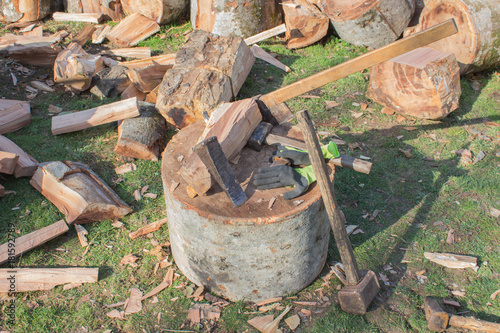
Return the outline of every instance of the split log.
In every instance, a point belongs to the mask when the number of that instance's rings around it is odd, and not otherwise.
[[[20,129],[25,126],[29,125],[31,122],[30,103],[25,101],[5,100],[0,100],[0,134],[9,133]]]
[[[70,224],[76,223],[81,224],[110,219],[118,219],[131,212],[132,210],[103,180],[83,163],[67,161],[64,162],[56,161],[41,164],[30,181],[30,184],[55,205],[65,216],[66,221]]]
[[[417,32],[450,18],[454,18],[458,27],[458,33],[454,35],[431,44],[428,46],[442,52],[451,52],[455,54],[460,67],[460,74],[464,75],[494,67],[500,65],[500,24],[500,6],[497,1],[493,0],[476,1],[474,0],[433,0],[427,2],[421,13],[418,26],[413,32],[409,31],[410,34]]]
[[[255,58],[243,40],[238,37],[220,37],[201,30],[196,30],[187,37],[186,42],[176,55],[174,68],[166,73],[158,91],[156,107],[169,123],[181,128],[202,118],[202,112],[210,113],[219,103],[229,101],[236,96],[247,77],[253,65]]]
[[[445,117],[459,106],[459,99],[461,94],[459,66],[453,53],[444,53],[428,48],[420,48],[372,67],[370,73],[370,81],[367,96],[373,100],[399,113],[425,119],[441,119]]]
[[[264,50],[257,45],[253,45],[250,49],[255,57],[260,59],[272,65],[285,71],[286,72],[290,72],[291,70],[290,68],[282,63]]]
[[[61,46],[56,45],[46,46],[26,46],[20,45],[9,48],[8,55],[11,58],[22,64],[26,64],[43,67],[53,67],[56,59],[58,55],[62,50]],[[43,37],[37,37],[40,38],[45,38]]]
[[[123,66],[114,66],[110,68],[105,68],[95,75],[94,79],[95,85],[91,88],[90,92],[95,95],[99,97],[115,97],[121,93],[125,91],[131,82],[128,78],[127,73],[128,69]]]
[[[167,71],[173,67],[170,65],[152,65],[147,67],[139,69],[140,68],[133,68],[127,71],[127,75],[130,80],[135,87],[140,91],[144,93],[149,93],[161,83],[164,76]]]
[[[213,113],[204,131],[197,142],[199,142],[209,137],[216,136],[225,155],[229,161],[236,157],[244,146],[257,126],[262,120],[262,116],[258,107],[254,99],[246,99],[235,102],[221,104]],[[190,186],[190,190],[194,190],[200,196],[205,194],[213,185],[213,180],[207,168],[202,162],[196,153],[192,153],[185,161],[179,173]]]
[[[251,45],[259,42],[269,38],[274,37],[281,34],[286,32],[286,24],[282,24],[278,26],[249,37],[245,39],[245,43],[250,46]]]
[[[159,25],[154,21],[139,14],[131,14],[124,19],[117,25],[111,29],[111,31],[105,37],[113,43],[113,44],[125,47],[132,47],[160,30]]]
[[[34,158],[27,154],[18,146],[13,142],[4,136],[0,135],[0,151],[8,152],[15,154],[19,156],[16,167],[14,171],[14,175],[16,178],[21,177],[31,177],[34,173],[38,167],[38,162]]]
[[[446,253],[440,253],[424,252],[424,257],[429,260],[437,264],[450,268],[473,268],[473,269],[477,268],[477,258],[469,256]]]
[[[103,21],[104,17],[104,15],[100,13],[71,13],[59,12],[55,12],[54,14],[53,12],[53,17],[54,21],[61,21],[80,22],[84,22],[93,23],[97,24]]]
[[[9,247],[10,242],[0,245],[0,266],[8,261],[13,261],[15,257],[17,257],[63,234],[70,229],[63,219],[48,226],[37,230],[28,234],[15,238],[15,248]]]
[[[168,65],[173,66],[175,62],[175,54],[162,54],[164,55],[154,56],[149,58],[137,60],[128,61],[124,62],[120,62],[119,65],[124,66],[130,69],[135,68],[142,68],[153,65]]]
[[[145,101],[151,103],[156,104],[158,93],[158,92],[160,85],[158,85],[158,86],[146,95]]]
[[[362,45],[376,49],[398,39],[407,27],[414,13],[415,7],[415,0],[360,0],[344,1],[322,0],[315,0],[322,12],[326,14],[330,19],[338,35],[344,40],[355,45]]]
[[[41,47],[49,47],[60,40],[60,36],[41,37],[6,34],[0,38],[0,51],[9,51],[16,47],[22,46],[34,48]]]
[[[157,22],[158,24],[163,25],[177,20],[187,12],[189,0],[120,0],[126,15],[137,13]]]
[[[23,35],[29,36],[42,37],[43,37],[43,26],[39,26],[29,31],[25,32],[23,32]]]
[[[287,44],[287,48],[294,49],[305,47],[311,45],[320,40],[327,34],[330,22],[328,17],[317,8],[317,7],[306,0],[289,0],[282,3],[285,16]]]
[[[96,29],[92,35],[92,43],[95,44],[99,44],[103,42],[107,34],[112,28],[111,26],[107,25],[103,25],[99,26],[96,26]]]
[[[283,23],[283,15],[278,1],[257,0],[250,2],[243,0],[191,0],[191,21],[194,29],[201,29],[222,36],[231,36],[248,37],[277,26]]]
[[[0,4],[0,14],[3,14],[3,20],[9,22],[28,22],[40,20],[46,16],[50,13],[51,0],[3,0]]]
[[[19,156],[13,153],[8,152],[0,151],[0,173],[9,174],[13,174],[17,164],[19,157]]]
[[[65,0],[64,3],[67,13],[95,13],[107,15],[110,18],[115,21],[120,19],[123,13],[120,1],[110,0]]]
[[[166,134],[166,125],[165,120],[158,112],[153,103],[140,102],[140,116],[135,118],[127,119],[123,120],[118,127],[118,141],[113,151],[122,156],[141,159],[156,161],[160,158],[163,146],[163,140]]]
[[[65,284],[92,283],[97,282],[98,278],[98,268],[67,267],[69,268],[10,268],[0,269],[0,293],[6,293],[11,292],[11,284],[13,284],[15,292],[21,292],[43,290],[50,290],[59,285]]]
[[[62,83],[67,87],[74,91],[83,91],[89,88],[92,80],[93,76],[104,68],[104,65],[101,57],[96,55],[91,55],[84,51],[81,46],[76,43],[71,43],[66,50],[59,53],[54,64],[54,81],[58,83]]]
[[[74,42],[81,46],[83,46],[88,40],[92,38],[93,33],[96,29],[94,25],[88,24],[78,33],[78,35],[73,38],[72,42]]]
[[[129,232],[129,236],[132,240],[138,237],[143,236],[158,230],[165,224],[169,221],[165,218],[151,223],[133,232]]]
[[[75,112],[68,114],[60,115],[52,117],[52,134],[55,135],[76,131],[103,124],[134,117],[139,116],[139,108],[137,98],[131,98],[129,99],[108,104],[82,111]]]
[[[150,47],[135,47],[133,48],[129,48],[113,49],[102,51],[101,54],[118,56],[122,57],[133,58],[141,59],[150,58],[151,56],[151,51]]]
[[[140,91],[131,83],[130,83],[123,93],[121,95],[121,100],[122,100],[135,97],[140,103],[140,101],[144,101],[146,98],[146,94]]]

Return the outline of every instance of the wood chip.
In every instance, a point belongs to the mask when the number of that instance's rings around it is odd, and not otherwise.
[[[134,163],[126,163],[115,168],[115,173],[121,175],[129,172],[134,171],[138,168],[137,167]]]
[[[318,302],[302,301],[294,301],[293,303],[298,305],[307,306],[317,306],[318,304]]]
[[[276,197],[273,197],[269,200],[268,209],[271,210],[276,200]]]
[[[61,108],[53,105],[49,105],[48,110],[49,113],[52,114],[58,114],[62,112],[64,110]]]
[[[454,244],[455,237],[454,236],[454,229],[450,229],[447,234],[447,238],[446,243],[452,245]]]
[[[34,80],[36,81],[30,81],[31,86],[32,86],[37,89],[42,91],[51,92],[55,92],[55,90],[46,84],[42,82]]]
[[[291,330],[295,330],[300,324],[300,317],[296,314],[292,316],[285,319],[285,322]]]
[[[391,108],[385,107],[384,107],[381,112],[382,113],[388,115],[393,115],[395,112],[395,110]]]
[[[358,229],[356,230],[351,234],[353,235],[360,234],[360,233],[364,234],[364,231],[362,229]]]
[[[299,311],[305,315],[305,316],[309,316],[311,315],[311,311],[307,309],[302,309]]]
[[[157,197],[157,194],[153,193],[146,193],[145,192],[144,197],[154,199]]]
[[[359,226],[355,225],[350,225],[346,226],[346,232],[348,236],[352,234],[352,232]]]
[[[201,322],[201,309],[199,308],[190,308],[188,311],[188,318],[193,324],[197,324]]]
[[[124,226],[124,224],[120,221],[116,220],[110,224],[112,225],[112,226],[116,228],[123,228]]]
[[[418,129],[418,127],[410,126],[408,127],[402,127],[406,130],[409,131],[413,131]]]
[[[483,151],[479,151],[479,152],[476,156],[473,162],[474,165],[478,163],[480,161],[485,157],[485,153]]]
[[[357,119],[357,118],[361,118],[359,117],[363,116],[364,113],[362,112],[356,112],[350,111],[352,116]]]
[[[500,210],[493,207],[490,207],[490,213],[493,217],[498,218],[500,217]]]
[[[75,224],[75,229],[77,233],[77,235],[82,247],[85,247],[89,245],[87,239],[86,234],[87,236],[88,232],[84,227],[79,224]]]
[[[371,160],[371,158],[363,155],[360,155],[359,158],[365,160]]]
[[[262,313],[272,310],[280,306],[280,304],[278,303],[274,303],[272,304],[259,307],[258,311],[259,310]]]
[[[397,150],[401,152],[406,156],[404,157],[409,158],[413,157],[413,156],[410,151],[411,150],[406,150],[400,148]]]
[[[449,300],[443,300],[443,304],[449,305],[454,307],[458,308],[460,307],[460,303],[455,301]]]
[[[453,290],[452,292],[451,290],[451,294],[458,297],[465,297],[466,295],[466,293],[462,291],[457,290]]]
[[[495,300],[498,294],[500,294],[500,289],[496,291],[489,297],[493,300]]]
[[[469,256],[460,255],[445,253],[436,253],[424,252],[424,257],[429,260],[440,265],[450,268],[477,268],[477,258]]]
[[[132,267],[137,267],[138,265],[136,262],[139,258],[136,256],[132,254],[128,254],[124,256],[120,262],[120,264],[125,265],[129,265]]]
[[[327,108],[331,109],[335,107],[340,106],[341,104],[335,101],[325,101],[325,103],[327,107]]]
[[[140,189],[138,189],[134,191],[133,194],[134,197],[136,201],[140,201],[141,199],[141,194]]]
[[[124,311],[125,315],[134,313],[138,312],[142,310],[142,301],[141,301],[143,293],[138,289],[136,288],[131,288],[130,291],[130,295]]]
[[[108,313],[107,314],[108,317],[113,318],[117,318],[123,320],[124,318],[124,311],[120,311],[115,309],[116,310],[113,310]]]
[[[401,123],[406,121],[407,120],[404,116],[400,115],[398,115],[396,119],[396,121]]]
[[[379,213],[379,210],[377,209],[375,209],[372,213],[369,219],[369,221],[372,221],[376,219]]]
[[[255,306],[260,307],[264,305],[272,303],[281,301],[282,299],[282,297],[274,297],[272,298],[266,299],[255,303]]]
[[[160,220],[159,220],[142,227],[136,231],[129,233],[129,238],[134,239],[138,237],[143,236],[158,230],[165,224],[169,221],[165,218]]]

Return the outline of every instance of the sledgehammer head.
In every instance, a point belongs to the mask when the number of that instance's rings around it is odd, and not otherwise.
[[[380,287],[376,274],[372,271],[359,271],[362,278],[360,282],[356,285],[343,287],[338,294],[339,300],[342,310],[348,313],[359,314],[365,314],[368,307],[379,291]]]
[[[424,297],[424,307],[427,323],[428,321],[428,329],[432,331],[440,332],[445,331],[449,323],[450,315],[442,309],[437,300],[431,297]]]
[[[265,143],[266,138],[268,134],[269,134],[273,127],[270,123],[265,122],[261,122],[254,131],[247,143],[247,145],[251,148],[255,150],[260,151]]]

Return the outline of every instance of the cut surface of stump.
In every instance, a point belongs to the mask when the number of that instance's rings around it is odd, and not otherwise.
[[[163,25],[174,21],[178,19],[187,11],[189,2],[188,0],[120,0],[126,15],[137,13],[157,22],[158,24]]]
[[[428,48],[421,48],[372,67],[370,73],[370,81],[367,96],[373,100],[399,113],[425,119],[440,119],[445,117],[459,106],[459,99],[461,94],[459,66],[453,53],[444,53]]]
[[[41,164],[30,181],[30,184],[55,205],[65,216],[67,223],[77,223],[81,224],[110,219],[118,219],[132,211],[128,205],[96,174],[83,163],[66,161],[64,162],[56,161]]]
[[[317,8],[317,7],[306,0],[289,0],[282,3],[285,16],[287,44],[287,47],[291,49],[295,49],[309,46],[322,39],[327,33],[330,22],[328,17]]]

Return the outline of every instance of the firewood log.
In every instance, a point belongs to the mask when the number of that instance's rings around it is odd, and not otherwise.
[[[187,12],[189,1],[187,0],[147,0],[149,1],[141,0],[120,0],[126,15],[137,13],[155,21],[159,24],[162,25],[178,20],[181,16]]]
[[[7,152],[0,150],[0,173],[9,174],[13,174],[18,162],[19,158],[19,156],[14,153]]]
[[[95,84],[91,89],[90,92],[95,95],[99,97],[115,97],[126,90],[130,83],[127,74],[128,69],[126,67],[117,65],[110,68],[106,68],[97,73],[94,78]]]
[[[29,125],[31,122],[30,102],[11,100],[0,100],[0,134],[12,132],[20,129],[25,126]]]
[[[160,30],[159,25],[155,21],[139,14],[135,13],[128,16],[119,23],[119,24],[112,28],[110,32],[106,34],[106,38],[116,45],[123,47],[132,47]]]
[[[459,67],[454,54],[450,53],[444,53],[428,48],[420,48],[372,67],[370,73],[370,81],[367,96],[377,102],[399,113],[425,119],[440,119],[445,117],[459,106],[459,100],[461,93]]]
[[[64,162],[56,161],[41,164],[31,179],[30,184],[55,205],[65,216],[66,221],[70,224],[75,223],[81,224],[110,219],[118,219],[132,211],[128,205],[96,174],[83,163],[67,161]]]
[[[113,20],[119,20],[123,14],[122,7],[119,1],[107,0],[65,0],[64,3],[67,13],[93,13],[104,14],[108,16]]]
[[[500,5],[498,1],[494,0],[474,1],[476,0],[434,0],[427,1],[421,13],[418,26],[412,31],[408,31],[409,34],[420,31],[450,18],[454,18],[458,27],[458,33],[428,46],[442,52],[450,52],[454,53],[459,63],[461,75],[464,75],[494,67],[500,65],[500,24]]]
[[[282,2],[285,15],[286,31],[287,43],[287,47],[291,49],[295,49],[308,46],[322,39],[327,33],[330,22],[327,16],[318,9],[317,7],[306,0],[290,0]]]
[[[155,88],[161,83],[164,76],[168,69],[173,67],[170,65],[151,65],[144,68],[133,68],[127,71],[127,75],[130,80],[138,90],[147,93],[151,92]]]
[[[0,13],[3,14],[4,21],[11,22],[23,22],[36,21],[42,19],[50,13],[51,0],[4,0],[0,2]]]
[[[38,166],[38,162],[32,157],[26,153],[17,145],[15,143],[4,136],[0,135],[0,150],[6,152],[12,153],[18,155],[19,157],[14,171],[14,175],[16,178],[21,177],[31,177],[36,170]]]

